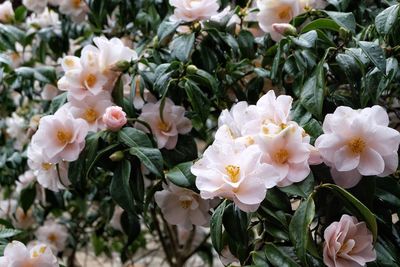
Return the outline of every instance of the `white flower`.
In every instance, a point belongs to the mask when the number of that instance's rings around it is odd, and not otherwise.
[[[19,193],[24,189],[29,186],[32,182],[36,180],[36,176],[35,176],[33,171],[31,170],[27,170],[26,172],[22,174],[18,177],[18,181],[16,181],[16,191]]]
[[[7,245],[4,251],[4,256],[0,258],[0,263],[5,264],[0,266],[9,267],[22,267],[26,266],[33,267],[58,267],[59,265],[56,257],[52,253],[51,249],[47,246],[43,244],[39,244],[28,250],[26,246],[22,243],[18,241],[13,241]]]
[[[398,155],[397,153],[400,141],[400,133],[397,131],[388,127],[389,119],[385,110],[379,106],[374,106],[371,108],[367,108],[360,110],[354,110],[348,107],[338,107],[334,113],[326,115],[323,125],[324,134],[319,137],[315,143],[324,161],[327,165],[332,167],[332,175],[335,182],[342,187],[349,188],[355,186],[360,180],[362,175],[367,176],[371,175],[386,176],[396,171],[398,164]]]
[[[156,103],[148,103],[143,106],[141,114],[138,119],[146,122],[150,125],[153,135],[155,135],[159,149],[164,148],[168,149],[172,149],[176,146],[178,139],[178,134],[185,134],[189,133],[192,128],[192,125],[190,120],[184,116],[185,114],[185,110],[183,107],[177,106],[171,100],[167,98],[165,101],[163,112],[163,118],[160,117],[160,110],[161,100]],[[150,132],[142,123],[135,123],[135,127],[146,132]]]
[[[164,190],[155,193],[155,201],[160,208],[167,222],[173,225],[177,225],[187,230],[191,229],[193,225],[203,226],[209,223],[210,216],[209,212],[210,206],[209,201],[203,199],[196,193],[187,189],[179,187],[171,183],[164,185]]]
[[[35,233],[36,238],[41,242],[50,246],[54,253],[56,253],[60,252],[64,250],[67,244],[67,240],[69,235],[66,227],[53,221],[46,221],[44,225],[38,228],[36,232]]]
[[[80,118],[85,120],[89,126],[88,130],[94,132],[105,129],[105,125],[103,121],[103,116],[107,108],[113,105],[110,94],[104,91],[95,96],[86,95],[83,99],[79,101],[73,98],[71,98],[69,103],[65,104],[69,107],[66,107],[72,115],[76,118]]]
[[[42,13],[45,9],[47,5],[47,0],[23,0],[22,2],[23,4],[27,9],[36,13]]]
[[[59,9],[60,13],[64,14],[71,17],[74,22],[81,22],[85,19],[88,9],[87,5],[84,0],[60,0],[58,4],[59,4]]]
[[[37,146],[31,144],[28,148],[27,152],[28,158],[28,166],[32,169],[34,173],[37,178],[38,183],[45,188],[57,192],[66,188],[64,187],[70,185],[68,177],[68,165],[66,162],[62,161],[57,164],[53,163],[50,163],[50,160],[44,156],[43,150]]]
[[[285,95],[281,95],[276,98],[275,91],[271,90],[259,99],[256,105],[261,118],[263,124],[273,123],[277,125],[286,124],[290,119],[290,112],[292,105],[292,101],[293,101],[292,97]]]
[[[6,219],[10,218],[13,213],[14,213],[17,207],[18,202],[14,199],[9,199],[5,200],[1,200],[0,203],[0,218],[2,219]]]
[[[303,10],[301,4],[299,0],[257,0],[257,5],[260,10],[257,16],[260,28],[266,33],[270,33],[273,40],[278,41],[283,37],[279,33],[275,32],[272,26],[275,23],[287,23],[291,21],[294,17],[300,14]]]
[[[31,227],[35,223],[35,219],[33,215],[33,209],[31,208],[25,212],[21,207],[18,207],[15,212],[13,217],[12,218],[12,223],[14,227],[21,229],[27,229]]]
[[[218,14],[219,5],[217,0],[169,0],[170,5],[175,7],[174,14],[170,18],[171,20],[176,21],[184,21],[189,22],[199,20],[203,20],[208,19],[213,16]]]
[[[49,9],[46,7],[43,12],[39,14],[33,13],[28,17],[26,21],[28,25],[31,25],[38,26],[41,28],[54,27],[58,31],[61,26],[61,22],[60,22],[58,13],[54,12],[53,10]]]
[[[0,22],[4,23],[8,23],[8,22],[12,21],[12,20],[14,16],[14,12],[11,1],[10,3],[8,0],[1,4],[0,5]]]
[[[11,138],[15,139],[14,145],[14,149],[21,150],[23,147],[29,140],[26,133],[27,125],[24,118],[23,118],[19,116],[14,112],[13,114],[12,112],[12,117],[6,118],[7,133]]]
[[[265,197],[266,189],[274,187],[280,178],[272,166],[261,162],[262,153],[257,146],[251,146],[247,147],[241,144],[216,142],[205,151],[203,157],[192,166],[191,171],[197,177],[196,181],[196,185],[200,192],[202,198],[209,199],[216,197],[222,197],[232,200],[242,210],[247,212],[256,210]]]

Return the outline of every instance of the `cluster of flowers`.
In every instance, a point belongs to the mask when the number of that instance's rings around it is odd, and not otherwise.
[[[39,122],[38,130],[33,136],[28,149],[28,164],[35,174],[39,183],[44,187],[56,191],[64,188],[69,184],[68,177],[68,162],[75,161],[85,145],[85,138],[88,132],[94,132],[108,128],[112,130],[120,129],[126,122],[125,114],[120,107],[113,106],[111,94],[114,84],[120,73],[114,70],[115,64],[120,61],[130,61],[136,59],[136,53],[124,45],[120,40],[116,38],[109,40],[103,37],[94,38],[94,43],[98,46],[88,45],[82,50],[81,57],[67,56],[62,60],[62,66],[65,72],[64,76],[58,82],[59,89],[68,92],[68,103],[64,104],[55,114],[42,117]]]
[[[321,8],[328,4],[323,0],[283,0],[279,1],[271,0],[256,0],[251,3],[253,4],[246,11],[246,16],[244,17],[244,21],[249,22],[257,22],[261,31],[254,29],[250,29],[253,34],[260,36],[265,33],[269,33],[272,39],[278,41],[289,31],[295,28],[289,24],[288,24],[293,18],[313,8]],[[219,6],[218,0],[199,0],[195,1],[191,0],[170,0],[170,5],[175,7],[174,13],[169,19],[173,21],[191,22],[196,21],[211,20],[218,21],[222,17],[228,14],[231,11],[229,7],[218,14]],[[229,25],[233,23],[240,24],[240,18],[234,14],[228,24]]]
[[[40,14],[44,12],[48,12],[47,4],[55,7],[59,7],[60,14],[61,13],[71,17],[74,22],[80,22],[84,20],[88,11],[87,3],[83,0],[43,0],[39,1],[35,0],[22,0],[23,4],[27,9],[36,13]]]

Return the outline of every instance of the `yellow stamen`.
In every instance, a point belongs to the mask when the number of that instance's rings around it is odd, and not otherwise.
[[[191,206],[192,202],[192,200],[182,200],[181,199],[180,204],[183,209],[187,209]]]
[[[52,233],[46,238],[52,243],[55,243],[57,241],[58,237],[57,238],[56,234]]]
[[[358,154],[362,153],[366,146],[366,144],[364,140],[360,138],[353,138],[348,144],[347,143],[348,147],[353,154]]]
[[[62,144],[66,144],[70,142],[72,138],[72,134],[70,132],[59,130],[57,133],[57,137],[60,143]]]
[[[87,87],[91,88],[92,87],[96,84],[97,81],[97,77],[96,76],[92,74],[88,74],[85,79],[85,84],[86,82]]]
[[[47,172],[52,166],[52,164],[50,163],[42,163],[42,169],[46,170]]]
[[[278,18],[282,20],[289,21],[291,20],[292,16],[292,10],[291,6],[285,5],[280,8],[277,13],[278,13]]]
[[[239,181],[240,175],[240,168],[239,166],[229,165],[225,167],[225,168],[227,172],[231,181],[231,182],[236,183]]]
[[[158,128],[163,132],[169,132],[171,129],[171,125],[167,123],[160,120],[158,124]]]
[[[287,150],[285,149],[281,149],[276,152],[275,153],[272,157],[273,161],[279,164],[283,164],[286,163],[289,158],[289,154]]]
[[[73,67],[75,64],[74,60],[70,59],[71,58],[66,58],[64,61],[65,65],[69,67]]]
[[[98,113],[92,108],[88,108],[88,110],[87,108],[84,114],[83,117],[88,123],[93,123],[97,120],[98,116]]]
[[[75,8],[79,8],[81,3],[81,0],[72,0],[72,6]]]

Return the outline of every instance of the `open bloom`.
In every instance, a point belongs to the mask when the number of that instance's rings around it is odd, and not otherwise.
[[[371,175],[386,176],[396,171],[398,164],[398,157],[397,153],[400,142],[400,132],[388,127],[389,119],[385,110],[379,106],[374,106],[360,110],[354,110],[348,107],[338,107],[333,114],[328,114],[325,119],[323,125],[324,134],[319,137],[315,143],[325,163],[331,167],[331,172],[335,183],[343,187],[348,188],[355,186],[360,180],[363,174],[366,176]]]
[[[53,10],[49,9],[46,7],[43,12],[39,14],[35,13],[32,13],[27,19],[27,24],[30,25],[42,28],[53,27],[54,27],[55,30],[60,31],[61,23],[58,13],[54,12]]]
[[[14,15],[14,11],[12,5],[10,1],[5,1],[4,3],[0,4],[0,22],[4,23],[8,23],[9,22],[13,19]]]
[[[85,120],[73,118],[71,114],[66,114],[62,111],[57,113],[54,115],[49,115],[41,118],[38,130],[32,138],[32,144],[41,149],[44,157],[49,161],[46,162],[52,164],[57,163],[63,160],[66,161],[73,161],[77,159],[85,144],[85,138],[88,131],[88,125]]]
[[[44,225],[38,228],[35,234],[37,240],[45,244],[49,245],[53,252],[56,253],[63,251],[66,246],[68,236],[69,236],[67,228],[63,225],[57,223],[53,221],[46,221]]]
[[[27,266],[32,267],[58,267],[59,265],[57,259],[53,254],[49,247],[43,244],[39,244],[35,246],[28,250],[26,246],[22,243],[18,241],[13,241],[7,245],[4,251],[4,256],[0,258],[0,266],[9,267],[23,267]]]
[[[126,113],[123,111],[121,107],[117,106],[112,106],[107,108],[102,118],[105,125],[107,129],[109,129],[112,131],[117,131],[123,127],[127,122]]]
[[[179,226],[188,230],[192,228],[192,225],[204,226],[209,223],[210,215],[208,212],[210,208],[209,201],[203,199],[196,193],[188,189],[182,188],[171,183],[164,186],[164,190],[155,193],[155,201],[160,208],[165,218],[170,224]]]
[[[287,23],[291,21],[294,17],[298,15],[302,12],[302,8],[301,4],[299,0],[257,0],[257,5],[260,11],[257,16],[260,28],[266,33],[270,33],[273,40],[278,41],[283,37],[273,29],[273,23]]]
[[[70,16],[74,22],[81,22],[85,19],[88,8],[85,1],[83,0],[59,0],[59,9],[60,13]]]
[[[217,0],[169,0],[170,5],[175,7],[174,13],[170,19],[176,21],[181,21],[190,22],[198,20],[202,20],[210,18],[210,17],[218,14],[219,5]]]
[[[161,100],[156,103],[148,103],[143,106],[141,114],[138,119],[146,122],[150,125],[152,132],[155,136],[157,140],[158,148],[161,149],[161,148],[172,149],[176,146],[178,139],[178,134],[185,134],[189,133],[192,128],[192,125],[190,120],[184,116],[185,114],[185,110],[183,107],[177,106],[171,100],[167,98],[162,112],[163,113],[163,117],[160,116],[160,110]],[[146,132],[150,132],[143,124],[139,123],[135,123],[135,127]]]
[[[334,222],[326,228],[324,235],[325,243],[324,241],[323,256],[324,263],[329,267],[346,267],[350,266],[359,267],[365,266],[367,262],[375,261],[376,257],[376,253],[373,247],[373,237],[371,233],[364,222],[360,222],[354,217],[345,214],[341,218],[339,222]]]
[[[207,199],[211,199],[215,197],[222,197],[232,200],[242,210],[247,212],[256,210],[265,197],[266,189],[274,187],[280,178],[272,166],[261,162],[262,153],[257,146],[251,146],[247,147],[241,144],[235,143],[224,143],[216,142],[206,149],[202,158],[192,166],[191,171],[197,177],[196,181],[196,185],[200,192],[202,198]]]
[[[257,137],[256,142],[260,147],[260,148],[263,153],[263,157],[262,161],[273,166],[280,177],[278,185],[281,186],[287,186],[293,183],[299,182],[305,179],[310,174],[309,161],[310,154],[311,152],[309,142],[304,142],[303,133],[303,129],[293,122],[291,124],[282,129],[280,133],[269,135],[267,129],[267,134],[262,133]]]

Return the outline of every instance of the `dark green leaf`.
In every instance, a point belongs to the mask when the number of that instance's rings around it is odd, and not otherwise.
[[[163,168],[163,159],[160,150],[156,149],[157,148],[137,147],[134,146],[130,148],[129,153],[132,155],[137,156],[144,166],[151,172],[160,177],[162,176]]]
[[[178,186],[188,188],[195,188],[195,182],[196,178],[191,172],[191,168],[193,164],[193,162],[189,161],[191,162],[186,162],[179,164],[167,172],[165,173],[166,179],[167,178],[173,183]]]
[[[291,257],[291,256],[284,252],[282,249],[275,245],[271,243],[267,243],[264,250],[267,258],[272,265],[276,267],[300,267],[300,265],[295,262]]]
[[[211,238],[213,246],[218,253],[222,252],[223,247],[222,230],[223,216],[227,201],[225,200],[220,204],[214,212],[211,218],[210,226],[210,230]]]
[[[114,175],[111,182],[110,187],[110,192],[111,196],[115,202],[125,210],[132,213],[135,213],[133,195],[131,190],[130,183],[131,165],[129,161],[126,160],[119,162],[119,163],[114,172]]]

